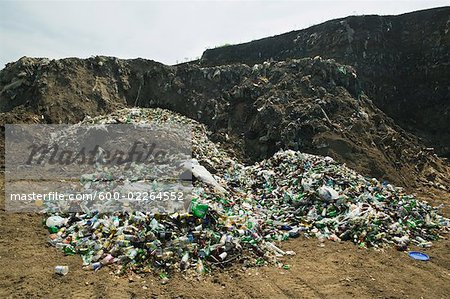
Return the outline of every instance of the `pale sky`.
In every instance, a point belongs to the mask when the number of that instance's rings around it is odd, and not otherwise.
[[[141,58],[151,59],[168,64],[174,64],[199,57],[205,49],[225,44],[234,44],[305,28],[331,19],[354,15],[375,14],[386,15],[399,14],[416,10],[450,5],[450,0],[444,1],[423,0],[419,1],[338,1],[163,1],[77,1],[73,2],[63,1],[10,1],[0,0],[0,69],[8,62],[14,61],[24,56],[56,58],[71,57],[89,57],[93,55],[105,55],[123,58]]]

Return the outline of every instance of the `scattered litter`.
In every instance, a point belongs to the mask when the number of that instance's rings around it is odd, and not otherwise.
[[[69,271],[69,267],[67,266],[56,266],[55,269],[55,273],[63,276],[67,275]]]
[[[409,254],[407,255],[416,260],[425,261],[427,261],[431,258],[428,255],[420,252],[411,251],[411,252],[407,253]]]
[[[193,128],[193,154],[197,168],[193,173],[200,178],[194,181],[194,196],[187,213],[160,214],[156,213],[129,212],[102,214],[95,211],[51,216],[47,221],[51,226],[49,242],[66,253],[82,255],[84,268],[95,271],[107,265],[116,265],[118,275],[126,271],[167,273],[178,271],[203,274],[236,263],[244,263],[245,267],[277,263],[279,257],[296,253],[278,248],[280,241],[300,237],[317,237],[321,242],[327,239],[334,241],[350,240],[361,248],[391,246],[404,250],[410,245],[428,244],[448,232],[449,220],[439,215],[437,209],[405,193],[402,188],[395,187],[388,183],[365,177],[327,157],[317,156],[290,150],[279,151],[270,158],[246,167],[217,145],[209,140],[206,129],[200,124],[174,113],[160,109],[124,109],[107,116],[89,119],[85,122],[96,124],[128,122],[141,123],[152,121],[190,123]],[[167,274],[161,274],[161,283],[167,283]]]

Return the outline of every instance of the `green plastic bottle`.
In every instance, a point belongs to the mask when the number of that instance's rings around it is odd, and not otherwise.
[[[192,209],[191,207],[192,213],[193,215],[198,218],[203,218],[205,217],[209,207],[207,204],[203,204],[199,203],[195,200],[193,200],[192,203]]]

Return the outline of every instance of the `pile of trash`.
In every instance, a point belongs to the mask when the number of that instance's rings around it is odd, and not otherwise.
[[[248,266],[255,266],[279,262],[278,257],[296,253],[280,249],[277,242],[302,236],[336,241],[350,240],[362,247],[396,246],[400,250],[404,250],[411,244],[427,247],[431,246],[431,241],[439,239],[449,228],[449,220],[439,215],[437,209],[404,193],[402,189],[377,180],[364,177],[329,157],[316,156],[290,150],[278,152],[272,157],[249,166],[238,163],[231,152],[224,151],[220,145],[209,140],[207,131],[203,125],[180,115],[163,109],[134,109],[119,110],[110,115],[85,119],[84,124],[131,123],[145,123],[150,121],[160,123],[178,122],[191,125],[193,132],[193,154],[192,173],[195,178],[192,198],[187,212],[166,214],[143,212],[120,212],[104,214],[94,211],[83,213],[66,213],[54,214],[47,218],[46,224],[51,233],[49,242],[69,255],[81,254],[85,269],[97,270],[109,264],[117,264],[117,274],[132,270],[136,272],[158,272],[165,278],[168,273],[178,271],[203,273],[238,262]]]
[[[289,150],[278,152],[271,158],[244,168],[239,172],[229,172],[229,180],[240,186],[248,202],[256,205],[258,213],[264,215],[266,223],[279,229],[288,230],[291,235],[295,232],[301,232],[308,236],[329,239],[335,241],[350,240],[362,247],[377,247],[387,244],[395,245],[398,249],[405,250],[409,243],[425,247],[431,246],[431,240],[439,239],[440,228],[448,228],[449,220],[439,215],[436,209],[404,192],[402,188],[395,187],[388,183],[365,177],[329,158]],[[277,235],[277,230],[270,233]]]

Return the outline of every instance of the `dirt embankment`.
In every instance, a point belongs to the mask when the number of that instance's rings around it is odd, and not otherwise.
[[[414,136],[404,131],[374,105],[366,95],[357,74],[353,68],[330,60],[311,58],[259,64],[251,67],[244,64],[210,67],[201,67],[189,64],[173,67],[142,59],[124,60],[107,57],[96,57],[88,59],[67,59],[59,60],[35,59],[26,57],[0,71],[0,103],[2,123],[30,122],[53,123],[73,123],[81,120],[86,116],[94,116],[127,106],[156,107],[168,108],[204,123],[215,133],[215,138],[233,148],[249,161],[266,158],[282,147],[318,154],[331,156],[364,174],[384,179],[408,187],[415,187],[419,181],[444,190],[448,187],[448,168]]]
[[[450,6],[394,16],[355,16],[329,21],[312,27],[242,44],[206,50],[200,62],[203,66],[210,66],[237,63],[244,63],[251,65],[269,60],[281,61],[290,58],[312,57],[319,55],[325,58],[332,58],[341,63],[354,66],[358,72],[365,91],[376,105],[405,129],[421,137],[441,155],[450,157],[450,90],[449,86],[450,74]]]

